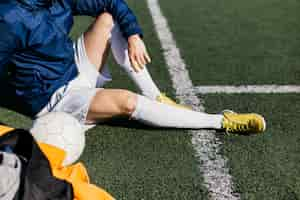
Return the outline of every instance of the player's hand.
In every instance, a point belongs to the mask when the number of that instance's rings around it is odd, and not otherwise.
[[[137,72],[138,72],[143,69],[145,65],[151,62],[151,59],[148,53],[147,52],[146,47],[143,41],[140,37],[140,36],[136,34],[137,35],[133,35],[128,38],[128,48],[130,61],[134,70]]]

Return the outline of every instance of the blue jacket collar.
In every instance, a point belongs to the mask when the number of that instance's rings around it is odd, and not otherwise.
[[[51,4],[53,0],[17,0],[24,4],[30,7],[31,8],[35,9],[36,8],[47,7]]]

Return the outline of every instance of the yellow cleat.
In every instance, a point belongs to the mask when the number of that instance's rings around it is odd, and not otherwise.
[[[179,104],[175,102],[175,101],[168,97],[163,93],[162,93],[158,96],[157,96],[156,100],[161,103],[167,104],[178,108],[192,110],[192,108],[188,106]]]
[[[224,128],[225,129],[227,133],[239,133],[243,134],[258,133],[262,133],[265,131],[266,127],[266,123],[264,119],[261,115],[253,113],[241,114],[235,113],[231,111],[225,111],[223,112],[224,118],[222,124],[222,128]]]

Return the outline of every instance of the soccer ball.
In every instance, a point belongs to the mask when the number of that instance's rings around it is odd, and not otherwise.
[[[35,139],[40,142],[52,145],[64,150],[66,153],[66,157],[63,162],[63,166],[69,165],[73,163],[78,160],[84,149],[85,145],[85,134],[82,126],[77,119],[66,113],[60,112],[53,112],[36,119],[33,124],[33,126],[30,131]]]

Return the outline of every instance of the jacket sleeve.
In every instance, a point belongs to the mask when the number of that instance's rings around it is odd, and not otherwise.
[[[111,14],[120,27],[123,34],[127,39],[130,35],[139,34],[142,36],[142,31],[139,25],[136,17],[128,6],[126,2],[123,0],[72,0],[72,10],[74,15],[87,15],[96,17],[97,16],[103,12],[107,12]]]
[[[12,56],[15,51],[17,47],[18,40],[14,33],[13,34],[10,30],[10,26],[8,26],[0,17],[0,80],[2,76],[3,77],[5,70],[6,65],[9,61],[11,56]]]

